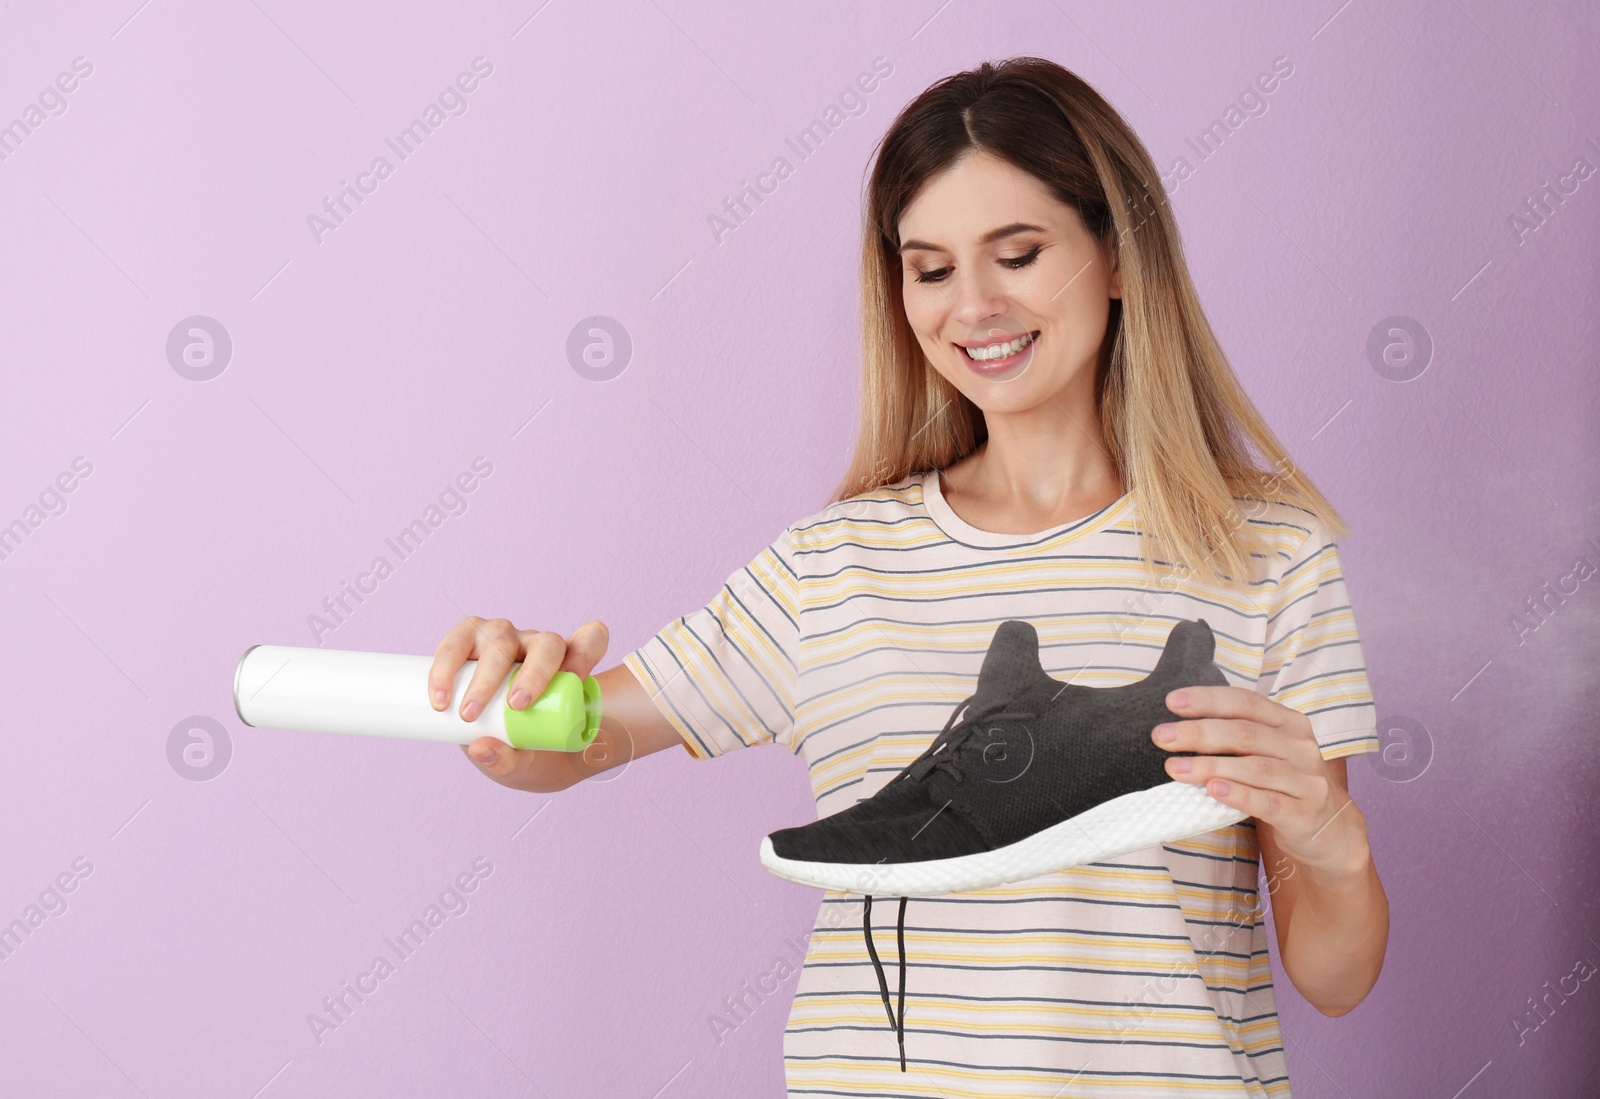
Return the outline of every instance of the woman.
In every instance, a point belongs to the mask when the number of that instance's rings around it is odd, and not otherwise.
[[[1020,58],[944,78],[906,106],[880,144],[865,210],[862,280],[864,378],[855,460],[828,507],[791,525],[701,609],[675,621],[599,677],[607,703],[598,757],[515,751],[486,736],[468,750],[485,774],[519,790],[558,791],[605,767],[680,743],[697,759],[756,743],[777,743],[806,760],[820,818],[871,795],[920,754],[973,685],[985,647],[1000,621],[1018,617],[1036,626],[1045,670],[1060,679],[1104,687],[1145,677],[1177,619],[1207,618],[1229,684],[1175,692],[1166,703],[1185,720],[1150,733],[1163,748],[1199,754],[1168,760],[1169,774],[1250,815],[1234,826],[1000,888],[914,899],[904,931],[904,963],[919,975],[901,1012],[908,1073],[904,1075],[860,934],[861,897],[824,894],[783,1042],[790,1091],[834,1095],[1289,1095],[1257,875],[1266,870],[1281,965],[1300,992],[1327,1016],[1349,1012],[1376,982],[1387,936],[1387,903],[1370,857],[1363,814],[1348,797],[1345,756],[1378,748],[1372,700],[1334,540],[1348,531],[1329,503],[1294,465],[1238,384],[1202,314],[1153,162],[1121,117],[1079,78],[1047,60]],[[569,637],[469,617],[440,642],[430,682],[439,709],[463,660],[480,659],[460,714],[470,721],[519,658],[511,705],[521,708],[561,668],[587,675],[606,650],[605,625],[590,621]]]

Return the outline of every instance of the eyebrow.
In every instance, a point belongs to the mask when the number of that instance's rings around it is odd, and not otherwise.
[[[1042,226],[1018,222],[988,231],[979,238],[979,244],[988,244],[1006,237],[1025,232],[1046,232]],[[911,250],[944,251],[943,247],[927,242],[913,239],[903,242],[898,250],[902,253]]]

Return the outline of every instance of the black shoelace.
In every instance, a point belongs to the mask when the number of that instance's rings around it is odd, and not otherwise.
[[[882,998],[891,1026],[895,1032],[899,1049],[901,1071],[906,1071],[903,1024],[905,975],[904,916],[907,900],[905,896],[900,897],[899,914],[897,926],[897,945],[899,956],[899,1016],[891,1005],[886,979],[871,937],[871,895],[866,895],[864,902],[864,932],[867,948],[876,972]]]
[[[943,729],[933,743],[931,751],[908,767],[905,776],[910,779],[921,780],[935,768],[942,768],[948,771],[957,782],[963,781],[962,769],[956,759],[957,751],[986,719],[1009,722],[1030,719],[1036,716],[1034,712],[1010,709],[1013,699],[998,698],[975,710],[971,705],[974,696],[969,696],[953,710]],[[965,714],[957,724],[956,719],[964,710]]]
[[[1009,721],[1029,719],[1035,716],[1034,712],[1007,709],[1010,700],[999,699],[975,712],[970,706],[973,696],[966,699],[953,710],[944,728],[934,742],[933,750],[912,764],[903,775],[919,780],[936,767],[948,770],[957,782],[963,781],[961,770],[955,759],[956,751],[986,717]],[[887,981],[871,936],[871,894],[865,894],[863,910],[863,928],[866,947],[873,965],[890,1025],[896,1036],[902,1072],[906,1071],[904,1040],[905,957],[904,938],[904,919],[907,897],[901,895],[897,923],[897,947],[899,959],[898,1015],[895,1007],[891,1006]],[[964,709],[966,714],[958,725],[955,719]]]

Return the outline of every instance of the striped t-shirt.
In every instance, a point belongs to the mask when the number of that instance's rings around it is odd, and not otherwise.
[[[1060,680],[1104,688],[1150,673],[1176,620],[1204,618],[1216,636],[1216,662],[1230,680],[1307,714],[1325,759],[1378,749],[1375,710],[1337,549],[1313,514],[1287,501],[1237,497],[1237,507],[1259,533],[1253,581],[1228,588],[1147,580],[1133,493],[1084,518],[1032,535],[993,533],[968,525],[944,502],[937,472],[925,472],[834,504],[790,526],[703,607],[670,623],[624,660],[699,759],[772,742],[805,759],[820,818],[874,794],[930,744],[956,704],[973,692],[986,648],[999,623],[1015,617],[1036,627],[1044,670]],[[908,900],[905,916],[905,1073],[862,937],[862,896],[824,892],[782,1042],[789,1095],[970,1097],[1289,1096],[1258,883],[1259,853],[1254,819],[1230,827],[1002,887]],[[886,972],[896,969],[895,902],[875,905],[872,928]]]

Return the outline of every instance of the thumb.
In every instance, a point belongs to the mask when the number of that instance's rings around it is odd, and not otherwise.
[[[489,735],[485,735],[477,738],[469,744],[461,744],[461,750],[485,774],[495,777],[499,774],[506,754],[512,749],[497,738]]]
[[[567,639],[567,650],[560,669],[573,672],[581,678],[588,677],[604,655],[609,643],[609,630],[600,620],[591,620],[578,627]]]

